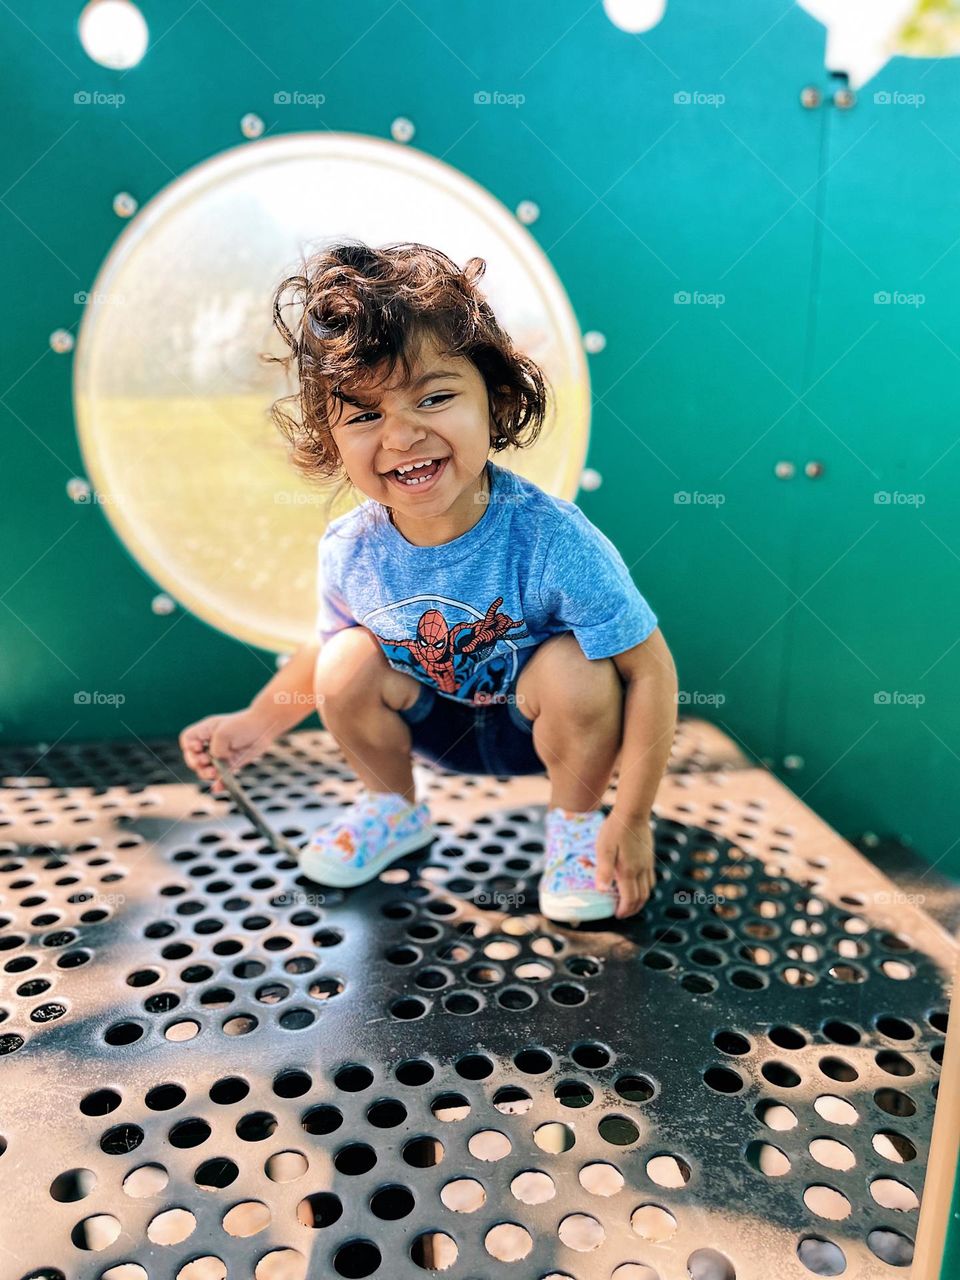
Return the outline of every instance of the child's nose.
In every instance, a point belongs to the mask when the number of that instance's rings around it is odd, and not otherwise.
[[[381,439],[384,448],[390,451],[407,454],[412,446],[425,438],[426,434],[424,427],[413,419],[400,417],[389,419],[385,424]]]

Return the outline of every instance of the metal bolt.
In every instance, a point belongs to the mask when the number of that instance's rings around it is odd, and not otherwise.
[[[257,115],[253,113],[247,113],[242,118],[240,124],[243,135],[249,139],[254,139],[258,138],[263,134],[265,126],[263,120]]]
[[[788,770],[798,770],[803,768],[805,763],[803,757],[795,754],[791,754],[784,757],[783,762],[783,767]]]
[[[165,593],[160,593],[151,600],[151,608],[155,615],[162,616],[166,616],[172,613],[175,609],[175,603],[173,599]]]
[[[602,482],[602,477],[600,473],[592,468],[586,468],[581,472],[580,483],[580,487],[586,491],[594,491],[598,489]]]
[[[412,140],[415,133],[415,127],[413,123],[410,119],[403,117],[398,117],[392,122],[391,129],[391,135],[395,141],[402,143],[406,143]]]
[[[586,351],[590,354],[597,354],[603,351],[606,345],[606,339],[605,335],[597,331],[589,331],[583,335],[583,344]]]
[[[782,479],[792,478],[795,473],[795,466],[793,462],[786,460],[782,460],[777,462],[774,469],[776,477]]]
[[[856,96],[854,92],[848,88],[837,89],[833,96],[833,103],[838,109],[845,110],[851,109],[855,104],[856,100]]]
[[[528,200],[523,200],[517,207],[516,214],[520,222],[526,225],[530,225],[537,221],[540,215],[540,208],[535,202]]]
[[[819,478],[824,472],[824,464],[816,460],[811,460],[806,463],[804,467],[805,474],[811,478]]]
[[[115,214],[120,217],[128,218],[134,215],[137,211],[138,207],[138,203],[134,197],[128,192],[119,192],[114,198],[112,207]]]
[[[821,94],[818,88],[814,86],[807,86],[802,89],[800,96],[801,105],[806,109],[816,109],[821,103]]]
[[[50,336],[49,342],[52,349],[59,354],[63,354],[72,350],[74,346],[74,338],[72,333],[64,329],[57,329]]]

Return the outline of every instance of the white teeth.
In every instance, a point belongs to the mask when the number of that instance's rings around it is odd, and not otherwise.
[[[409,474],[410,472],[436,464],[438,470],[444,458],[427,460],[394,469],[394,474],[396,474],[399,481],[407,487],[411,487],[425,483],[434,477],[417,477]]]

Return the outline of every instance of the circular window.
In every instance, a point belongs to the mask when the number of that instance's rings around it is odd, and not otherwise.
[[[163,589],[205,621],[249,643],[276,651],[293,649],[313,635],[317,543],[326,521],[348,509],[363,495],[347,492],[328,513],[326,493],[300,478],[287,458],[288,444],[268,416],[272,401],[297,389],[259,354],[288,354],[272,323],[272,295],[283,278],[299,273],[303,258],[342,234],[375,245],[414,240],[440,248],[461,265],[474,254],[487,260],[482,291],[518,347],[542,365],[555,394],[551,417],[533,448],[498,452],[496,459],[557,496],[573,499],[585,457],[589,418],[588,372],[579,330],[568,298],[545,254],[511,212],[476,183],[445,163],[391,142],[347,134],[301,133],[244,144],[197,166],[170,184],[128,224],[102,267],[88,299],[77,345],[73,391],[81,449],[97,500],[130,552]]]

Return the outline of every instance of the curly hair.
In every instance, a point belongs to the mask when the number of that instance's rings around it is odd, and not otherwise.
[[[443,252],[416,242],[400,242],[377,248],[352,240],[333,243],[302,262],[301,273],[282,280],[273,297],[273,322],[290,351],[281,357],[262,354],[263,361],[281,364],[287,372],[295,360],[299,391],[276,400],[270,408],[271,419],[292,446],[290,460],[306,479],[342,479],[346,474],[331,432],[328,404],[333,392],[364,384],[381,364],[384,376],[372,385],[388,380],[399,363],[407,381],[424,336],[433,335],[444,354],[469,358],[484,379],[497,434],[491,436],[491,450],[530,446],[538,437],[547,412],[548,383],[537,363],[516,349],[476,284],[487,269],[483,258],[471,257],[462,270]],[[283,317],[285,307],[297,306],[297,321],[292,329]],[[296,414],[285,410],[293,402]]]

